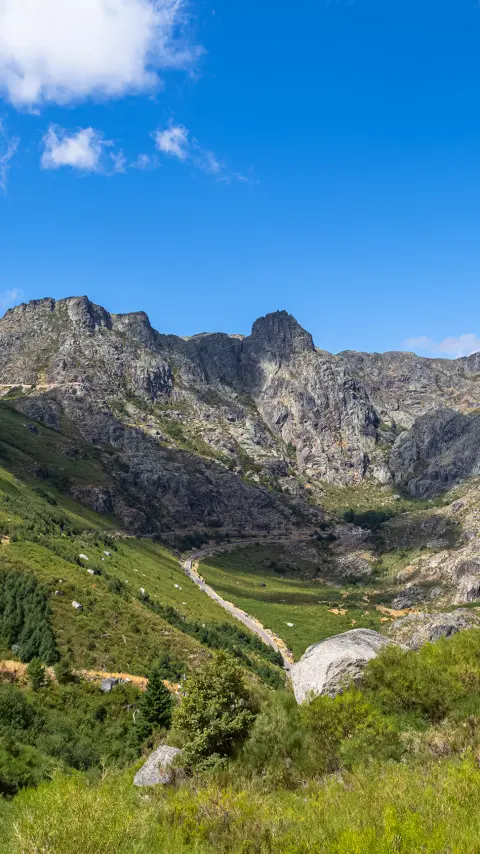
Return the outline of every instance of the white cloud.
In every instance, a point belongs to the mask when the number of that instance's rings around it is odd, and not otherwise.
[[[251,183],[255,182],[239,173],[230,171],[228,167],[210,150],[203,148],[199,143],[183,125],[171,125],[165,129],[157,129],[152,135],[158,150],[165,155],[174,157],[183,162],[187,162],[199,169],[213,176],[219,181],[227,183],[235,181]]]
[[[9,137],[2,120],[0,118],[0,192],[5,194],[7,189],[7,182],[9,169],[11,168],[11,162],[18,148],[20,141],[18,137]]]
[[[156,167],[157,163],[155,158],[147,154],[143,153],[138,155],[134,161],[130,164],[130,168],[142,170],[147,170]]]
[[[176,157],[181,160],[187,160],[190,156],[190,150],[189,133],[185,127],[179,125],[177,126],[171,126],[164,130],[157,130],[153,135],[157,149],[165,154]]]
[[[0,90],[18,107],[32,107],[48,102],[63,104],[90,96],[115,97],[131,92],[154,90],[160,83],[159,73],[172,68],[185,69],[192,65],[200,50],[189,45],[185,37],[187,19],[185,0],[0,0]]]
[[[24,295],[22,290],[17,288],[13,288],[8,290],[0,291],[0,310],[4,311],[9,308],[18,303],[22,300]]]
[[[43,139],[44,149],[41,160],[41,164],[44,169],[57,169],[63,166],[67,166],[88,172],[100,171],[105,147],[112,144],[104,139],[102,133],[90,127],[70,134],[64,129],[51,125]]]
[[[111,152],[109,156],[111,161],[112,161],[114,173],[125,173],[127,168],[127,161],[125,156],[123,150],[122,150],[117,153]]]
[[[423,336],[408,339],[404,342],[404,346],[408,349],[415,351],[456,358],[467,356],[480,351],[480,339],[473,333],[469,333],[458,336],[449,336],[438,343],[429,337]]]

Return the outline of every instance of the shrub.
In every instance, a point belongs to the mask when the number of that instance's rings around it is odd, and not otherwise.
[[[14,796],[22,787],[38,785],[47,775],[52,766],[51,762],[34,748],[20,744],[10,739],[0,739],[0,796]]]
[[[350,690],[334,698],[323,696],[316,697],[308,704],[303,706],[301,712],[305,726],[312,736],[312,748],[318,773],[329,773],[342,764],[348,767],[368,758],[399,758],[402,752],[402,747],[399,735],[392,722],[386,717],[356,689]]]
[[[221,758],[231,755],[234,749],[244,741],[250,729],[255,717],[252,699],[243,680],[241,672],[234,662],[220,651],[213,659],[202,664],[186,682],[184,700],[174,713],[174,723],[185,739],[184,758],[186,767],[214,764]]]
[[[439,721],[444,717],[463,693],[461,685],[448,669],[431,659],[423,649],[418,652],[406,651],[392,645],[384,648],[377,658],[371,660],[365,669],[362,686],[375,703],[388,713],[416,713],[429,721]]]
[[[20,734],[32,727],[35,721],[35,713],[32,707],[27,700],[24,693],[12,685],[6,684],[0,684],[0,736],[10,735],[16,738],[20,737]]]
[[[286,692],[275,692],[267,698],[255,720],[248,738],[238,757],[238,771],[254,776],[261,775],[268,784],[274,786],[290,786],[297,782],[308,759],[308,739],[306,730],[302,720],[300,709],[293,695]]]

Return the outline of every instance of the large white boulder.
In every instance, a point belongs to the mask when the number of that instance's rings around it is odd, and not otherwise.
[[[181,752],[179,749],[165,745],[162,745],[150,755],[143,766],[136,774],[134,778],[134,785],[140,787],[146,787],[173,782],[174,772],[172,765],[175,759]]]
[[[378,652],[393,641],[370,629],[354,629],[320,642],[309,647],[297,664],[292,666],[290,674],[297,703],[303,703],[309,696],[318,695],[336,696],[350,684],[360,678],[368,661],[377,656]]]

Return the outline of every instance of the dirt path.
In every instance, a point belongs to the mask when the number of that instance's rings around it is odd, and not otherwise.
[[[263,642],[280,654],[285,669],[288,673],[293,662],[293,655],[284,642],[267,629],[257,620],[233,604],[219,596],[214,589],[207,584],[198,571],[199,562],[201,558],[213,553],[212,549],[205,549],[182,561],[181,564],[186,574],[202,591],[255,634],[261,638]],[[247,544],[242,540],[242,545]]]
[[[85,681],[96,682],[100,682],[105,679],[118,679],[120,683],[131,683],[143,691],[147,688],[148,678],[121,672],[111,672],[96,670],[79,670],[74,672],[75,676]],[[26,675],[27,665],[18,661],[10,660],[0,660],[0,682],[3,674],[5,675],[10,674],[14,681],[21,680],[26,680]],[[178,694],[180,690],[180,685],[167,680],[163,680],[166,687],[173,693]],[[55,681],[55,676],[54,669],[50,667],[45,667],[47,675],[52,681]]]

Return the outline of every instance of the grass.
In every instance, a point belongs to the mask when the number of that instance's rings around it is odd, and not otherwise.
[[[366,627],[378,630],[381,625],[382,615],[375,610],[375,605],[388,600],[388,596],[376,592],[372,587],[334,587],[319,580],[308,580],[280,577],[268,565],[273,557],[281,560],[282,555],[281,546],[270,545],[242,549],[203,560],[199,570],[207,582],[224,598],[258,619],[267,628],[283,639],[298,659],[309,645],[352,628]],[[333,614],[336,609],[347,612]]]
[[[148,799],[131,786],[131,774],[109,778],[100,786],[90,786],[81,776],[57,777],[53,782],[22,793],[11,803],[0,804],[0,854],[75,854],[79,849],[86,854],[168,854],[234,854],[367,854],[477,854],[480,799],[477,764],[472,757],[411,766],[395,764],[374,765],[298,792],[280,791],[265,795],[255,784],[247,788],[222,787],[206,780],[202,785],[185,785],[179,789],[149,791]]]

